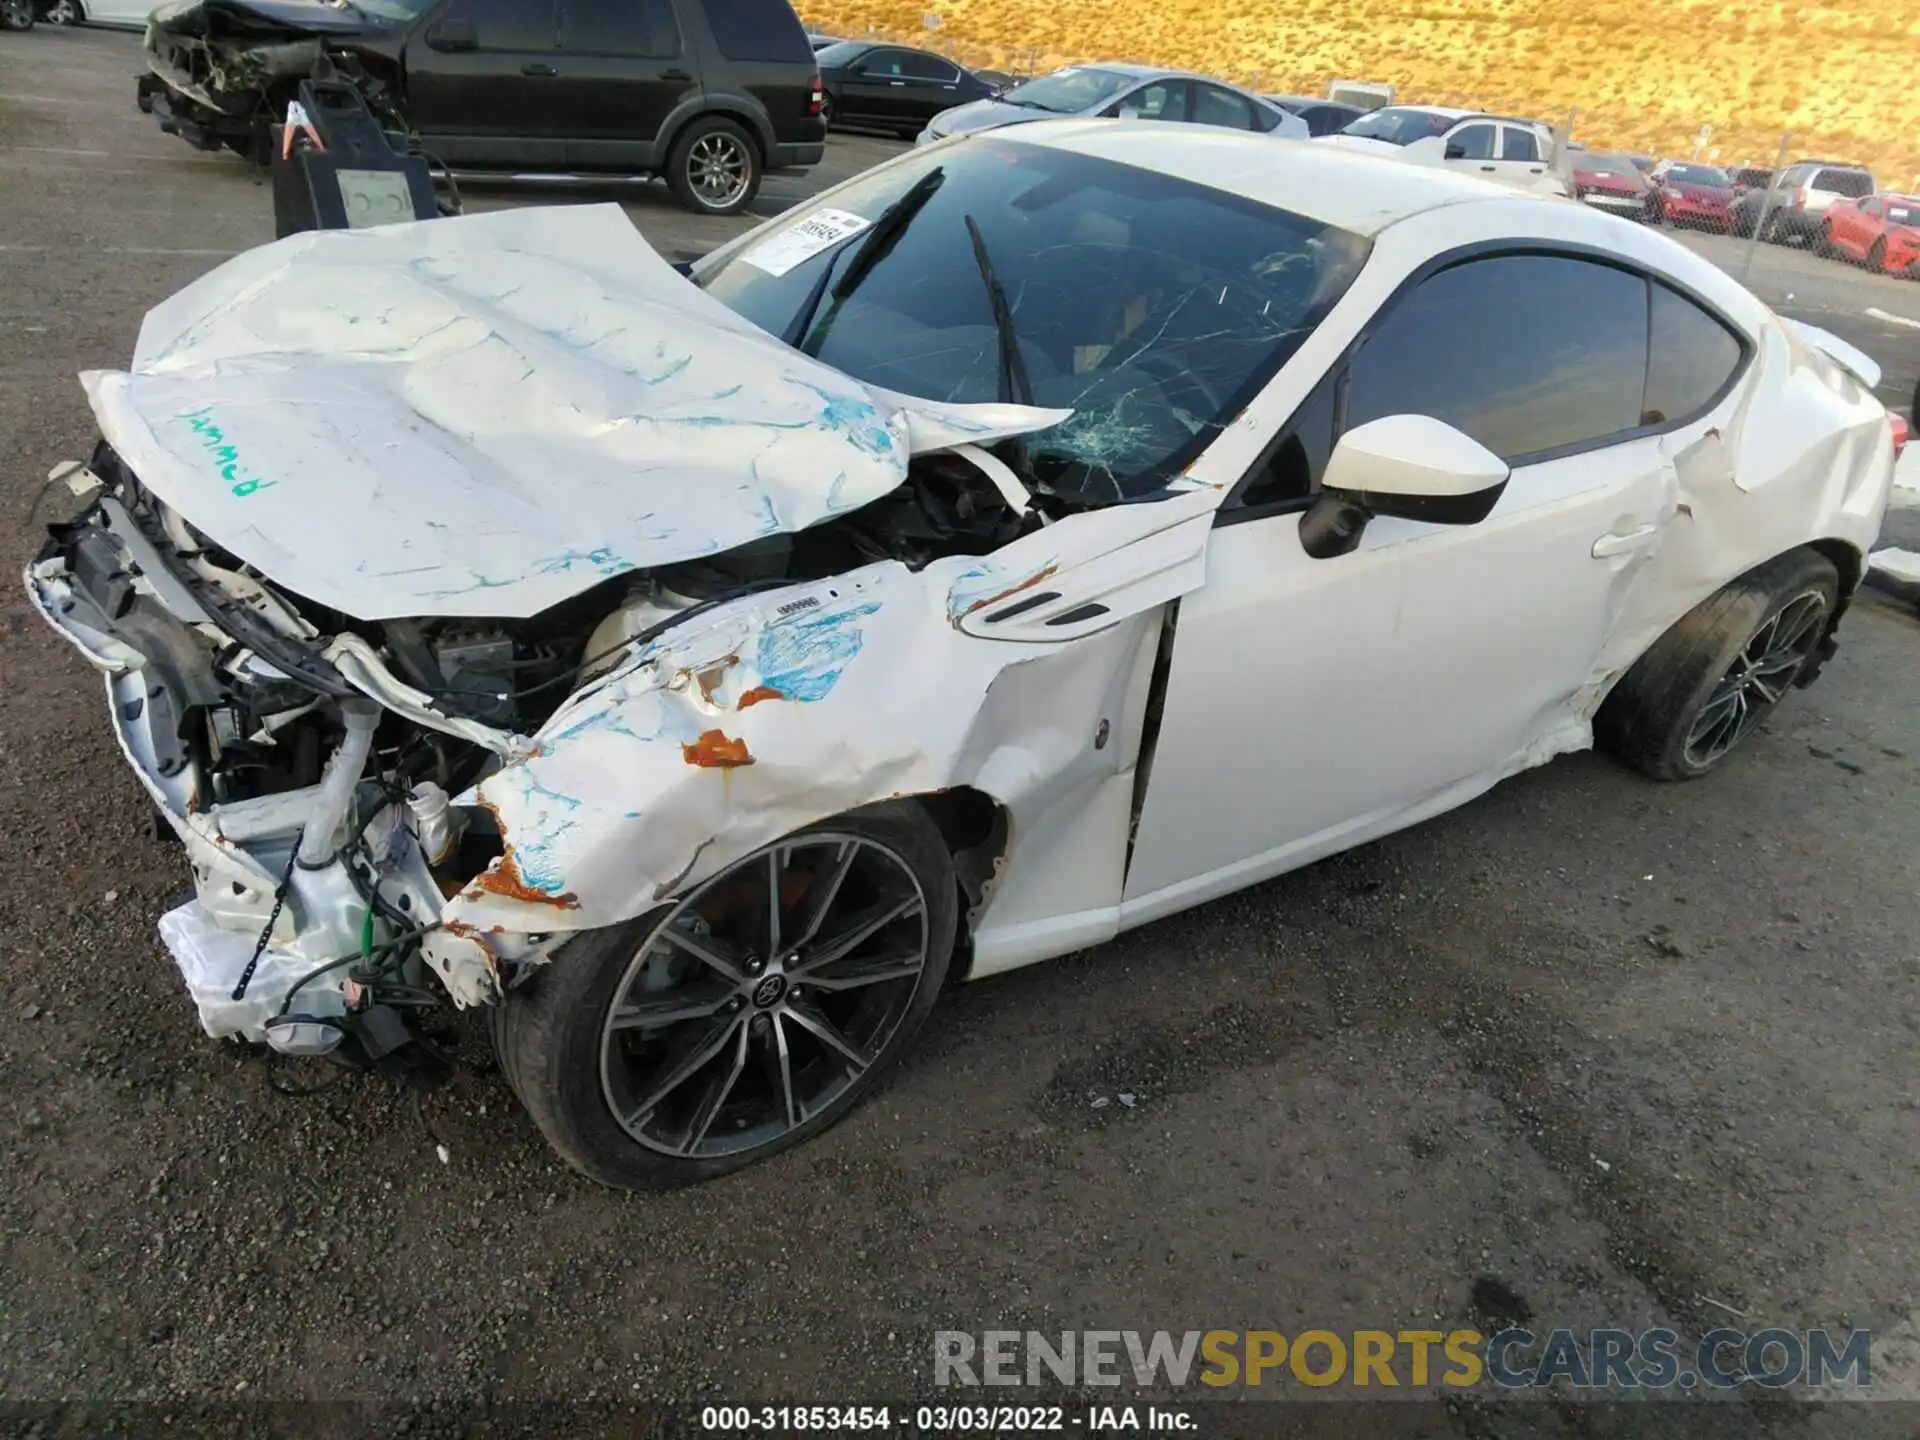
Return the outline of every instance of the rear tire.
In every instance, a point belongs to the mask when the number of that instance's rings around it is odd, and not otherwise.
[[[1764,564],[1722,588],[1677,622],[1631,667],[1602,704],[1594,722],[1596,744],[1658,781],[1695,779],[1717,769],[1796,683],[1811,679],[1837,604],[1839,581],[1833,564],[1811,549],[1798,549]]]
[[[78,0],[54,0],[47,7],[42,18],[44,23],[57,27],[67,27],[79,24],[85,17]]]
[[[713,216],[733,215],[745,209],[756,196],[762,179],[762,165],[757,145],[740,125],[722,116],[708,115],[691,121],[673,143],[666,174],[670,190],[683,206],[697,213]]]
[[[951,856],[938,828],[919,805],[900,800],[864,808],[809,827],[742,859],[641,918],[575,937],[525,985],[502,998],[491,1024],[502,1072],[552,1147],[581,1174],[618,1189],[661,1189],[717,1178],[793,1147],[829,1128],[876,1086],[910,1044],[940,995],[954,946],[959,907]],[[767,935],[768,898],[777,894],[778,935]],[[861,935],[837,955],[836,943]]]
[[[29,31],[35,24],[35,0],[0,0],[0,30],[15,31]]]

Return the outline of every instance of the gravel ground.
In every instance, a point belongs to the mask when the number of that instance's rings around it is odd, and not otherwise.
[[[1728,772],[1702,785],[1656,787],[1593,755],[1564,759],[1436,822],[1073,957],[955,992],[890,1090],[803,1151],[697,1192],[635,1198],[595,1189],[556,1164],[483,1056],[420,1106],[357,1077],[306,1100],[271,1094],[259,1063],[203,1039],[152,929],[186,879],[108,738],[97,680],[7,592],[0,711],[8,884],[0,907],[0,1397],[13,1401],[158,1401],[174,1408],[110,1412],[131,1428],[210,1425],[225,1400],[337,1399],[492,1407],[554,1429],[590,1413],[513,1405],[756,1399],[884,1402],[928,1391],[933,1328],[1456,1327],[1523,1313],[1546,1325],[1666,1324],[1693,1336],[1742,1311],[1745,1325],[1872,1327],[1878,1380],[1920,1378],[1889,1358],[1920,1308],[1920,1090],[1915,1083],[1920,869],[1920,618],[1876,596],[1863,599],[1820,686],[1795,698]],[[123,362],[144,309],[229,252],[270,237],[269,197],[236,159],[192,154],[133,111],[134,37],[44,30],[0,37],[0,417],[5,540],[16,557],[29,550],[28,503],[49,463],[86,452],[91,430],[74,372]],[[1755,280],[1770,297],[1875,341],[1896,391],[1920,370],[1920,332],[1863,316],[1868,305],[1920,316],[1920,287],[1876,281],[1798,253],[1765,251]],[[1395,1427],[1451,1435],[1675,1433],[1675,1407],[1532,1405],[1504,1414],[1467,1402],[1398,1412]],[[1754,1406],[1684,1406],[1735,1434],[1913,1434],[1911,1409]],[[701,249],[726,230],[678,213],[658,188],[623,198],[662,250]],[[824,175],[768,185],[770,209],[893,148],[836,139]],[[1275,1433],[1279,1418],[1212,1411],[1209,1430]]]

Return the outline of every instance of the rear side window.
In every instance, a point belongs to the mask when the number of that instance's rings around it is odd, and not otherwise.
[[[1192,118],[1195,123],[1244,130],[1255,129],[1253,109],[1242,97],[1213,85],[1195,83],[1194,88],[1194,106]]]
[[[1864,172],[1853,170],[1826,169],[1819,172],[1814,179],[1815,188],[1844,196],[1856,198],[1870,195],[1874,188],[1871,176]]]
[[[1637,274],[1588,261],[1556,256],[1516,255],[1469,261],[1430,276],[1393,308],[1351,362],[1345,424],[1350,428],[1394,413],[1424,413],[1453,425],[1508,461],[1593,441],[1640,426],[1649,356],[1647,282]]]
[[[570,52],[653,58],[674,58],[681,53],[681,38],[670,0],[561,0],[561,34],[563,47]]]
[[[812,63],[814,54],[799,19],[786,0],[701,0],[720,52],[731,60]]]
[[[1652,425],[1689,419],[1706,409],[1732,378],[1743,360],[1743,345],[1722,322],[1683,296],[1656,282],[1651,285],[1649,356],[1642,423]]]
[[[1537,137],[1532,132],[1516,126],[1504,126],[1502,160],[1535,163],[1540,159]]]

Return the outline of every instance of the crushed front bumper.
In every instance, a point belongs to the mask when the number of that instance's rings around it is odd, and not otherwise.
[[[386,929],[368,924],[369,888],[388,904],[424,918],[438,913],[444,899],[399,807],[377,791],[361,793],[333,831],[332,858],[313,867],[293,862],[303,829],[319,811],[320,784],[238,799],[218,799],[201,755],[200,734],[230,722],[233,698],[256,686],[272,686],[312,708],[334,701],[317,671],[307,684],[292,664],[277,664],[244,642],[252,636],[183,574],[119,499],[105,493],[72,523],[61,526],[24,572],[33,607],[104,676],[109,724],[131,769],[187,852],[196,898],[160,919],[160,934],[190,990],[208,1035],[268,1039],[267,1022],[297,998],[299,1015],[339,1016],[351,1007],[347,964]],[[75,466],[82,491],[96,478]]]

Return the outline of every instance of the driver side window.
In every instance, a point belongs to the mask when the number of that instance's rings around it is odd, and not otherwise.
[[[1448,136],[1445,143],[1445,153],[1448,158],[1475,160],[1489,160],[1493,158],[1495,127],[1489,123],[1465,125]]]
[[[1180,122],[1187,119],[1187,84],[1180,81],[1163,81],[1144,86],[1123,98],[1117,108],[1117,114],[1122,118]]]

